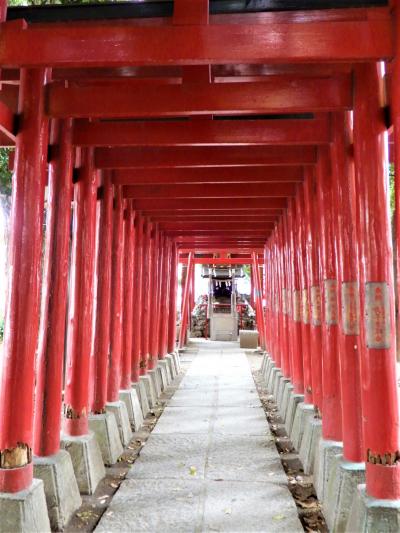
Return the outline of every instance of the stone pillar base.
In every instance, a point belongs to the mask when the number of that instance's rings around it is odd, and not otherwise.
[[[33,460],[35,478],[40,479],[43,481],[49,519],[52,530],[60,531],[63,530],[76,510],[80,507],[82,502],[74,472],[71,458],[68,452],[61,450],[52,456],[40,457],[35,456]]]
[[[0,493],[0,533],[50,533],[51,531],[46,502],[43,481],[38,479],[34,479],[31,485],[28,489],[15,493]]]
[[[278,385],[276,402],[278,407],[278,410],[281,416],[281,417],[285,415],[284,411],[282,414],[283,398],[284,392],[286,387],[290,384],[290,379],[286,378],[287,377],[282,377],[279,384]]]
[[[357,490],[351,507],[349,519],[345,531],[349,533],[357,532],[364,533],[372,532],[387,533],[392,533],[400,531],[400,500],[378,500],[367,495],[365,485],[360,485]]]
[[[106,407],[106,411],[113,413],[115,416],[119,432],[122,445],[125,446],[129,443],[132,438],[133,434],[130,423],[126,406],[123,401],[120,400],[115,402],[107,402]]]
[[[310,404],[306,404],[304,402],[297,404],[297,408],[295,413],[290,435],[290,439],[295,449],[299,452],[306,424],[306,419],[314,416],[314,406]]]
[[[101,451],[102,459],[105,465],[112,465],[116,463],[123,452],[123,447],[121,441],[117,423],[115,416],[112,412],[107,412],[103,414],[93,414],[89,415],[89,428],[95,435]]]
[[[157,368],[148,371],[148,376],[150,377],[155,395],[156,399],[157,400],[161,394],[162,390],[161,378]]]
[[[275,364],[272,358],[267,361],[266,366],[264,372],[264,383],[265,387],[267,387],[269,382],[270,376],[273,368],[275,368]]]
[[[293,396],[293,391],[294,387],[290,381],[285,384],[281,401],[281,405],[279,407],[281,417],[284,423],[286,422],[286,419],[288,407],[291,396]]]
[[[322,423],[321,419],[313,417],[308,417],[305,422],[306,426],[304,430],[303,436],[299,452],[299,456],[302,463],[305,474],[309,475],[313,473],[314,467],[315,459],[319,446],[319,442],[322,435]]]
[[[140,381],[144,384],[145,392],[150,409],[155,407],[156,405],[156,394],[154,388],[153,383],[149,375],[144,375],[140,377]]]
[[[70,453],[77,483],[81,494],[93,494],[95,491],[99,482],[105,477],[105,470],[99,445],[93,432],[89,432],[87,435],[75,437],[67,435],[62,435],[61,443],[61,447]]]
[[[291,435],[294,420],[297,409],[297,405],[304,402],[304,395],[300,394],[293,394],[289,396],[288,403],[285,420],[285,428],[288,435]]]
[[[149,407],[145,386],[143,381],[139,379],[140,380],[136,383],[132,383],[132,388],[137,391],[136,392],[138,396],[140,405],[141,407],[143,418],[145,418],[149,412]]]
[[[263,375],[265,371],[266,365],[269,359],[267,352],[264,352],[260,369],[261,374]]]
[[[284,379],[283,374],[280,369],[274,374],[274,376],[272,384],[272,388],[271,392],[276,402],[278,397],[278,392],[281,381]]]
[[[173,360],[175,364],[176,373],[179,374],[181,371],[181,365],[179,353],[180,352],[176,351],[171,354],[173,358]]]
[[[316,453],[314,465],[314,486],[319,500],[323,503],[325,499],[326,490],[329,479],[332,466],[335,455],[342,454],[343,448],[342,442],[326,440],[322,438],[319,441],[319,445]]]
[[[171,382],[174,380],[177,374],[175,366],[172,355],[171,354],[167,354],[164,359],[167,363],[167,367],[169,375],[170,381]]]
[[[357,486],[365,483],[365,463],[354,463],[345,460],[342,455],[336,455],[333,460],[330,477],[328,482],[325,501],[323,507],[324,514],[329,530],[333,533],[337,533],[345,531],[352,503],[356,496],[357,490]]]
[[[137,392],[134,388],[126,390],[120,390],[120,400],[124,402],[126,406],[129,420],[134,431],[138,431],[143,423],[143,416]]]
[[[170,382],[168,371],[167,363],[165,360],[161,360],[158,362],[157,371],[158,371],[161,382],[161,390],[163,391],[169,386]]]
[[[273,393],[273,389],[276,377],[277,372],[281,373],[280,368],[279,368],[275,366],[272,369],[271,367],[270,375],[269,373],[267,384],[266,382],[266,387],[269,394],[271,394]]]

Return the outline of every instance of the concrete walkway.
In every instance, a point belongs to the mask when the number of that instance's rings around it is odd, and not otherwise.
[[[199,342],[191,344],[191,350],[198,348],[198,354],[194,358],[179,388],[165,409],[135,464],[113,499],[110,506],[97,527],[96,532],[135,532],[148,531],[158,533],[175,532],[275,532],[294,533],[304,531],[298,519],[295,505],[287,486],[287,479],[280,462],[255,386],[244,350],[240,350],[237,343],[219,342]]]

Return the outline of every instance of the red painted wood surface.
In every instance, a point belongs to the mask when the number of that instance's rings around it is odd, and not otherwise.
[[[110,174],[111,173],[105,172],[102,177],[102,193],[100,201],[99,226],[99,237],[97,263],[97,292],[96,321],[94,343],[94,385],[92,409],[93,413],[103,413],[107,402],[107,387],[110,344],[111,295],[111,269],[113,222],[113,210],[114,190]]]
[[[152,224],[147,220],[144,231],[143,249],[142,260],[142,295],[141,318],[141,352],[140,371],[141,375],[145,374],[148,368],[149,348],[149,334],[150,290],[150,281],[151,263],[152,247],[151,242]]]
[[[96,207],[97,187],[97,173],[93,165],[93,150],[89,148],[83,151],[79,179],[74,186],[73,217],[73,230],[69,306],[66,356],[65,415],[63,429],[66,434],[72,436],[79,436],[87,434],[88,428],[90,361],[93,315],[93,285],[94,271]]]
[[[364,318],[361,330],[363,334],[361,355],[363,426],[366,467],[367,493],[373,497],[387,499],[400,498],[400,465],[397,461],[392,467],[379,464],[386,454],[396,454],[400,447],[399,434],[398,391],[396,380],[396,368],[394,324],[393,255],[389,214],[389,199],[386,172],[387,159],[384,136],[385,128],[381,111],[379,65],[357,65],[355,83],[354,135],[354,153],[355,161],[359,240],[360,246],[361,314]],[[373,293],[372,306],[375,318],[371,325],[366,325],[366,292],[371,283],[378,283]]]
[[[190,253],[189,256],[184,288],[182,295],[181,317],[181,321],[178,345],[181,349],[184,345],[186,340],[188,321],[189,303],[189,299],[190,287],[192,279],[192,272],[194,268],[193,257],[193,253]]]
[[[48,456],[57,453],[60,447],[64,354],[65,331],[67,304],[68,267],[70,242],[71,200],[73,190],[72,177],[73,164],[72,149],[72,119],[53,124],[50,141],[58,146],[58,155],[49,163],[48,176],[48,190],[46,216],[46,234],[42,292],[42,315],[39,333],[36,367],[36,380],[34,422],[34,454],[38,456]]]
[[[132,383],[137,383],[139,379],[140,375],[141,347],[141,339],[142,329],[141,325],[142,317],[142,311],[143,293],[142,289],[143,281],[143,258],[144,236],[144,219],[142,216],[138,216],[135,221],[136,231],[134,269],[133,303],[133,336],[131,377]]]
[[[171,274],[171,261],[172,247],[170,239],[165,239],[164,244],[164,249],[160,290],[160,308],[159,331],[159,347],[158,351],[160,359],[162,359],[168,354],[168,330],[170,306],[170,292],[171,294],[170,284],[172,284]]]
[[[11,219],[11,240],[9,244],[9,270],[14,274],[9,276],[0,390],[0,451],[2,455],[8,450],[23,446],[26,450],[26,458],[17,469],[0,468],[0,492],[16,492],[30,486],[32,479],[33,412],[34,372],[35,351],[38,338],[39,314],[40,305],[39,298],[41,252],[42,250],[44,194],[48,135],[48,123],[44,116],[43,88],[49,77],[49,72],[43,69],[33,70],[22,69],[21,74],[21,88],[19,98],[19,112],[25,116],[17,139]]]
[[[152,251],[150,277],[150,286],[149,290],[150,296],[149,332],[149,351],[148,368],[151,370],[157,366],[158,358],[158,345],[159,325],[158,321],[159,317],[159,271],[160,257],[162,254],[162,237],[157,224],[154,229],[154,237]]]
[[[176,244],[172,244],[171,261],[171,274],[170,291],[169,302],[168,335],[168,344],[167,346],[169,354],[174,353],[176,346],[176,341],[177,333],[176,329],[177,315],[177,302],[178,280],[178,252]]]
[[[133,342],[133,310],[134,302],[133,298],[134,292],[134,268],[136,268],[135,261],[135,237],[136,233],[135,224],[135,213],[132,209],[131,202],[129,202],[125,209],[125,243],[123,263],[124,272],[123,279],[123,318],[122,341],[122,354],[121,377],[120,388],[124,390],[130,389],[131,385],[132,360]]]
[[[241,17],[233,16],[231,20],[242,24],[213,23],[217,18],[211,17],[209,25],[169,25],[162,21],[157,25],[157,19],[151,24],[134,21],[119,21],[109,26],[99,22],[57,24],[53,30],[44,24],[5,23],[0,38],[0,63],[8,67],[25,66],[78,67],[111,67],[135,65],[185,65],[237,63],[283,63],[349,61],[375,60],[392,57],[394,52],[393,34],[388,8],[350,11],[333,10],[331,14],[312,12],[297,13],[297,20],[289,19],[287,13],[270,13],[265,16]]]

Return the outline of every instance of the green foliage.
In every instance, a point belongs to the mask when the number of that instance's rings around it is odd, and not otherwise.
[[[0,318],[0,342],[2,342],[4,337],[4,318],[2,318],[4,317]]]
[[[9,156],[11,149],[4,147],[0,147],[0,195],[11,196],[12,180],[12,174],[9,168]]]

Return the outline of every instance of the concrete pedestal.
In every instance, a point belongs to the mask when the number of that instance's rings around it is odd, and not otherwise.
[[[260,369],[261,374],[264,374],[265,369],[267,361],[268,361],[268,356],[266,352],[263,355],[263,356]]]
[[[284,378],[283,374],[280,369],[279,371],[275,373],[274,378],[272,384],[272,390],[271,392],[276,402],[278,397],[278,392],[281,382]]]
[[[126,406],[123,401],[120,400],[116,402],[108,402],[106,405],[106,411],[113,413],[115,416],[119,432],[122,445],[125,446],[129,443],[132,438],[133,434],[130,423]]]
[[[313,473],[316,454],[322,434],[322,423],[321,419],[313,417],[308,417],[306,420],[306,427],[305,427],[299,451],[299,456],[302,463],[305,474],[309,475]]]
[[[277,372],[281,373],[280,368],[274,366],[271,370],[266,383],[266,387],[269,394],[272,394],[273,392],[273,388],[276,377]]]
[[[277,396],[276,402],[278,407],[279,412],[282,418],[284,417],[285,413],[283,410],[283,398],[285,389],[289,384],[290,386],[290,379],[283,377],[278,385]]]
[[[322,438],[320,438],[318,447],[315,458],[314,467],[314,485],[318,498],[322,502],[324,502],[327,487],[334,458],[337,454],[342,454],[343,448],[342,442],[326,440]]]
[[[15,493],[0,493],[0,533],[50,533],[51,529],[47,509],[43,481],[38,479],[34,479],[31,485],[28,489]]]
[[[294,419],[298,404],[303,403],[304,401],[304,395],[300,394],[290,394],[288,400],[288,404],[285,417],[285,428],[288,435],[291,435]]]
[[[132,388],[137,391],[136,392],[138,396],[140,405],[141,406],[142,414],[144,418],[146,417],[149,411],[149,406],[145,387],[144,382],[139,379],[140,380],[136,383],[132,383]]]
[[[358,487],[351,507],[349,519],[347,523],[345,531],[349,533],[379,533],[396,533],[400,531],[400,500],[379,500],[369,497],[366,493],[365,484]]]
[[[181,366],[180,357],[178,351],[176,351],[171,354],[175,365],[176,372],[178,375],[181,371]]]
[[[284,423],[286,422],[287,411],[291,396],[293,396],[293,391],[294,387],[290,381],[285,384],[281,401],[281,403],[279,406],[281,417]]]
[[[143,416],[137,392],[133,387],[132,389],[124,390],[120,390],[120,400],[124,402],[126,406],[130,423],[133,431],[138,431],[143,423]]]
[[[328,481],[325,500],[323,506],[324,515],[328,526],[331,533],[337,533],[345,531],[350,512],[351,505],[356,496],[357,486],[365,483],[365,463],[354,463],[344,460],[343,455],[336,455],[333,460],[330,476]]]
[[[148,404],[150,408],[150,409],[156,406],[156,400],[157,398],[152,379],[149,375],[145,375],[140,377],[140,381],[144,384],[145,393],[147,397]]]
[[[167,363],[167,367],[168,371],[169,374],[170,382],[176,377],[177,373],[175,367],[175,366],[172,355],[168,354],[169,355],[166,355],[164,359]]]
[[[103,414],[91,414],[89,417],[89,428],[95,434],[101,453],[103,461],[105,465],[112,465],[116,463],[123,452],[123,448],[117,423],[115,416],[112,412],[107,412]]]
[[[34,477],[43,481],[49,519],[52,530],[60,531],[63,530],[76,510],[80,507],[82,502],[74,472],[71,458],[68,452],[64,450],[60,450],[57,454],[46,457],[34,457]]]
[[[314,415],[314,406],[310,404],[300,403],[297,406],[292,427],[290,435],[290,439],[295,449],[299,451],[300,449],[306,423],[307,418],[312,418]]]
[[[272,370],[272,369],[276,368],[274,361],[271,359],[268,361],[267,361],[264,373],[264,383],[265,387],[267,387],[269,382],[270,377]]]
[[[156,367],[148,372],[148,376],[150,377],[155,395],[156,399],[157,400],[161,394],[162,390],[161,377]]]
[[[157,370],[159,374],[159,376],[161,380],[161,390],[163,391],[169,386],[170,382],[169,374],[167,366],[167,362],[164,360],[160,360],[158,363]]]
[[[71,457],[77,483],[81,494],[93,494],[95,491],[100,480],[105,477],[105,470],[99,445],[93,432],[89,432],[86,436],[73,437],[66,435],[62,435],[61,444],[62,448],[69,452]]]

